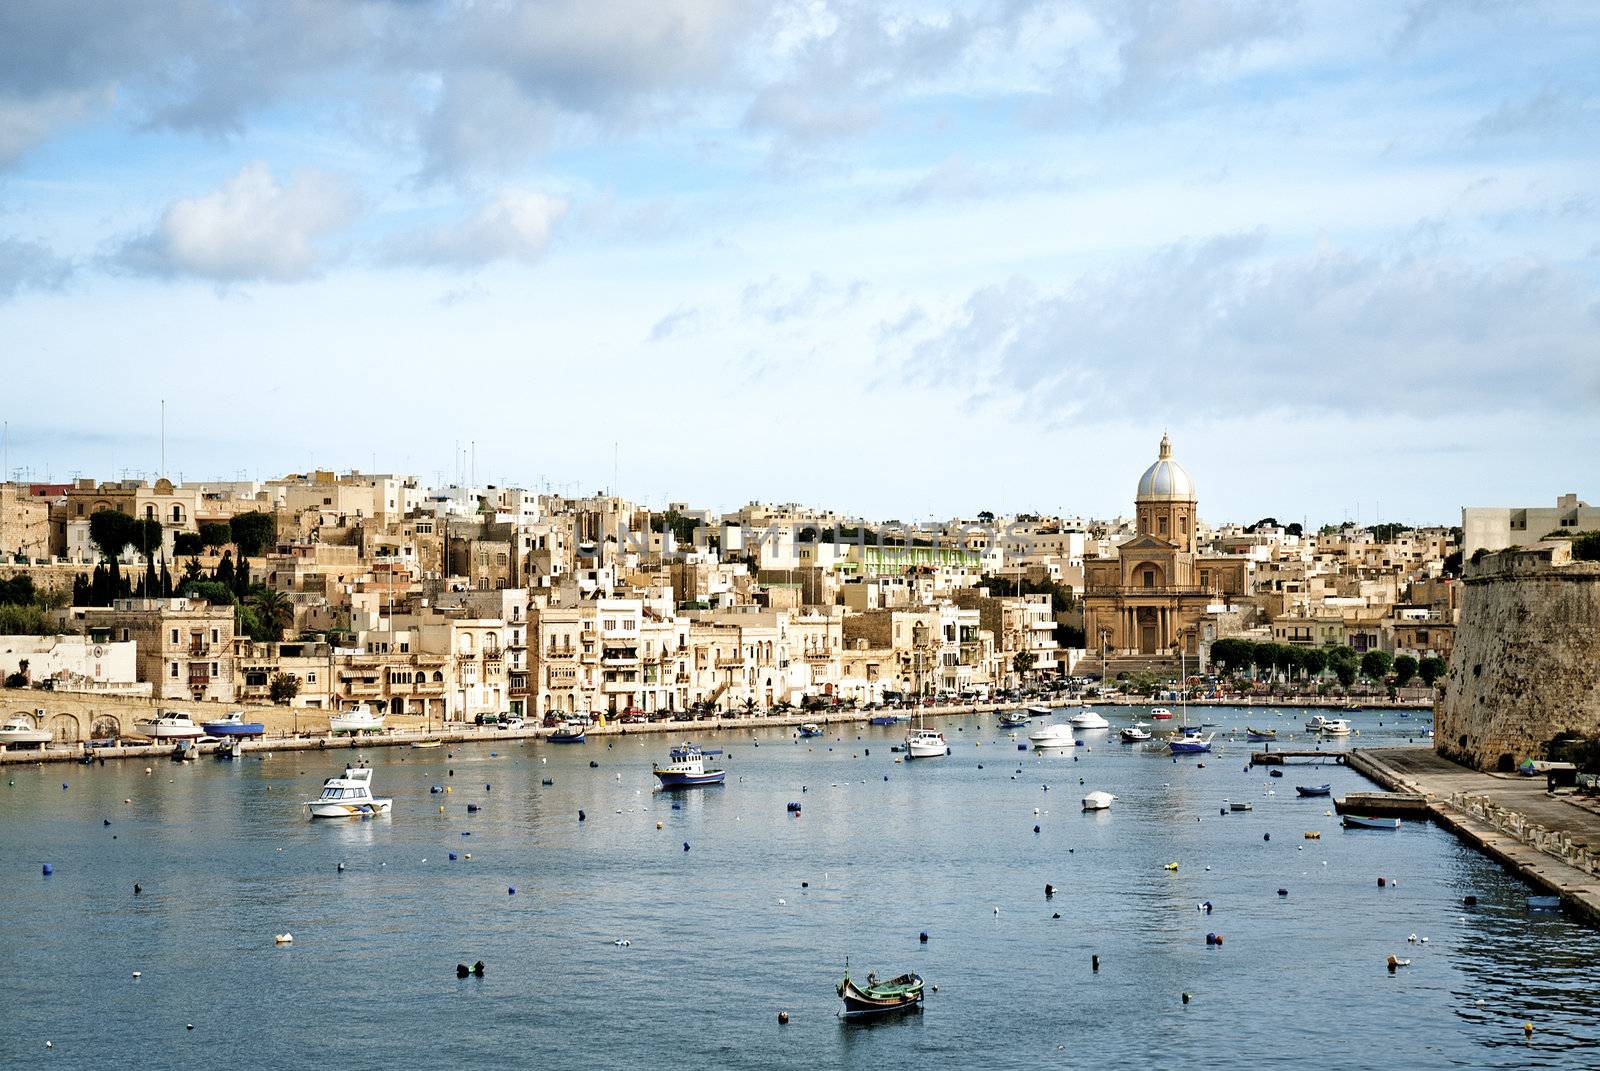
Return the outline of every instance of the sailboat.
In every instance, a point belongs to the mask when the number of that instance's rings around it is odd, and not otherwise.
[[[943,734],[935,730],[927,729],[923,724],[921,708],[919,706],[918,719],[918,728],[905,738],[905,746],[909,758],[942,757],[950,750]]]
[[[1172,755],[1210,752],[1214,734],[1204,734],[1199,726],[1192,727],[1187,725],[1187,693],[1185,652],[1180,648],[1181,730],[1179,735],[1168,740],[1168,745]]]

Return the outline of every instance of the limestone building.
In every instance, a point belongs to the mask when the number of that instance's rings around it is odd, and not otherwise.
[[[1197,497],[1189,473],[1173,458],[1170,440],[1163,434],[1157,459],[1139,478],[1135,498],[1136,535],[1116,547],[1112,555],[1084,559],[1084,607],[1086,636],[1091,646],[1100,642],[1112,655],[1175,656],[1182,650],[1192,657],[1200,655],[1203,619],[1218,605],[1249,593],[1250,561],[1242,557],[1201,555],[1198,551]]]

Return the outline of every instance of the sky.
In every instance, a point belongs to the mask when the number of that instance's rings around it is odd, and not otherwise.
[[[11,475],[260,479],[316,466],[579,492],[610,488],[651,505],[797,501],[879,519],[1001,512],[1124,513],[1164,431],[1195,480],[1204,519],[1458,523],[1462,505],[1546,505],[1567,490],[1600,502],[1600,6],[1585,2],[1157,0],[489,2],[290,0],[14,0],[0,9],[0,399]]]

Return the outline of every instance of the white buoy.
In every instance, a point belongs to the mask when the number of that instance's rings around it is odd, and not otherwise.
[[[275,935],[274,939],[276,944],[281,945],[291,944],[293,941],[293,937],[291,933],[286,932],[281,934]]]
[[[132,971],[132,976],[134,979],[138,979],[142,977],[142,973],[138,970]]]

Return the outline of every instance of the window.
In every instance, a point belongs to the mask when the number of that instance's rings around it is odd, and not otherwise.
[[[173,523],[182,523],[183,519],[183,513],[181,505],[173,505],[171,512],[171,519]]]
[[[1143,574],[1143,586],[1146,588],[1153,588],[1155,585],[1155,574],[1154,570],[1146,569]]]
[[[179,643],[179,629],[173,628],[170,632],[170,643],[175,644]]]
[[[1166,516],[1160,516],[1158,523],[1158,528],[1159,534],[1166,535],[1168,530],[1168,520]]]
[[[212,662],[210,668],[210,672],[212,676],[219,676],[219,664],[216,662]]]
[[[220,634],[218,629],[213,628],[211,631],[211,642],[215,643],[219,642]]]
[[[313,671],[306,674],[306,679],[307,683],[316,683],[316,673]]]
[[[170,669],[169,676],[175,680],[179,675],[179,667],[177,662],[172,662],[170,665]]]

